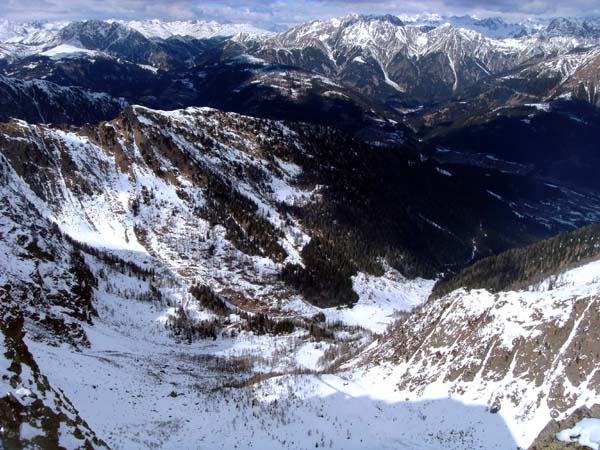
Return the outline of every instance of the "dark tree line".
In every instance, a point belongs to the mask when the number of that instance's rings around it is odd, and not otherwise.
[[[212,226],[221,225],[226,228],[226,238],[232,242],[240,251],[250,255],[268,256],[280,261],[284,260],[287,254],[278,242],[278,238],[282,237],[282,232],[274,227],[258,210],[258,206],[251,200],[239,193],[230,181],[224,181],[217,177],[211,177],[208,181],[206,186],[207,204],[196,211],[200,216],[206,218]]]
[[[574,266],[600,258],[600,225],[590,225],[574,232],[561,235],[554,238],[538,242],[526,247],[510,250],[501,254],[483,259],[457,274],[439,282],[435,287],[432,296],[440,297],[458,288],[479,289],[483,288],[496,292],[508,289],[522,288],[562,272]]]

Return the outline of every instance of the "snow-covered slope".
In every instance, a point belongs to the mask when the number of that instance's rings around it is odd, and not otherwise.
[[[201,167],[213,167],[212,178],[227,172],[252,155],[254,161],[261,161],[261,149],[251,145],[253,133],[267,137],[276,126],[291,139],[295,134],[281,124],[269,123],[270,129],[251,118],[247,135],[230,123],[226,129],[221,125],[237,117],[205,109],[163,113],[133,107],[129,118],[105,124],[96,135],[13,122],[3,128],[1,203],[2,260],[12,262],[2,267],[2,318],[8,305],[24,316],[27,335],[19,345],[30,357],[48,384],[61,393],[50,413],[65,412],[65,425],[60,427],[60,442],[69,449],[79,447],[70,434],[93,440],[92,430],[112,448],[190,448],[202,443],[212,448],[257,447],[268,449],[322,447],[360,449],[367,441],[380,448],[413,449],[423,443],[429,448],[502,449],[513,440],[501,421],[487,413],[483,407],[468,407],[446,401],[417,403],[383,400],[360,389],[360,384],[329,374],[340,361],[371,342],[370,332],[334,323],[329,330],[317,311],[332,319],[345,319],[342,311],[316,310],[294,296],[286,298],[277,293],[277,280],[268,276],[275,263],[264,257],[239,254],[223,227],[194,217],[186,207],[188,201],[201,207],[209,195],[193,185],[194,173],[210,184]],[[308,317],[308,326],[287,334],[259,334],[243,328],[244,319],[234,307],[222,320],[224,327],[215,338],[187,338],[166,325],[181,310],[193,321],[216,320],[219,315],[194,299],[187,289],[192,282],[201,281],[212,285],[240,307],[255,312],[265,307],[275,316]],[[355,281],[363,302],[374,311],[376,301],[383,301],[391,314],[390,295],[400,310],[421,302],[432,286],[423,280],[410,284],[390,270],[381,278],[360,274]],[[255,192],[253,185],[240,183],[240,189],[269,211],[270,220],[276,221],[279,213],[270,207],[270,194],[290,203],[308,201],[307,193],[293,185],[299,169],[281,153],[272,161],[280,170],[270,180],[272,194]],[[12,404],[27,404],[38,393],[24,375],[2,388]],[[39,428],[39,411],[31,410],[29,424],[10,431],[24,440],[35,434],[52,436],[53,427]],[[219,150],[193,145],[187,129],[204,132]],[[8,350],[0,370],[10,375],[16,344],[12,332],[5,345]],[[302,232],[286,224],[293,240],[287,251],[303,244]],[[183,164],[176,150],[189,152],[193,166]],[[78,412],[79,435],[70,430],[75,408]],[[66,289],[85,288],[69,296]],[[296,145],[281,151],[303,151]],[[402,303],[393,292],[403,293]],[[88,242],[86,247],[71,239]],[[84,293],[88,301],[77,300]]]
[[[95,297],[98,314],[93,326],[85,326],[90,346],[78,352],[64,346],[49,346],[32,339],[25,341],[50,382],[63,390],[97,434],[112,448],[157,448],[172,449],[193,447],[200,443],[218,449],[259,447],[263,449],[307,449],[316,447],[354,449],[363,449],[366,442],[379,448],[411,449],[424,448],[504,449],[513,444],[511,435],[499,418],[491,415],[481,406],[473,407],[450,401],[408,402],[378,396],[361,388],[361,382],[328,374],[319,374],[322,363],[354,350],[347,334],[340,334],[341,343],[311,339],[299,332],[285,336],[258,336],[247,332],[189,343],[173,340],[163,325],[166,305],[154,300],[133,298],[131,292],[146,293],[147,286],[141,279],[118,272],[92,256],[85,259],[95,274],[101,275]],[[93,377],[81,378],[81,372],[94,373]]]
[[[160,112],[134,106],[116,121],[74,130],[12,121],[0,126],[1,221],[0,317],[8,321],[10,313],[25,320],[19,325],[28,335],[16,342],[14,325],[2,328],[5,351],[0,369],[10,379],[0,394],[11,404],[0,415],[29,411],[10,429],[9,442],[3,429],[2,442],[26,443],[36,435],[56,439],[69,449],[85,445],[72,439],[87,440],[100,449],[103,445],[91,429],[112,448],[182,448],[206,441],[213,448],[230,448],[234,441],[269,448],[315,446],[306,433],[318,433],[317,441],[347,439],[359,448],[361,435],[347,436],[347,429],[333,428],[338,401],[323,400],[311,377],[302,382],[296,375],[325,370],[372,340],[370,331],[356,325],[379,327],[393,319],[392,312],[419,303],[432,286],[424,281],[401,302],[387,306],[388,316],[354,318],[350,326],[340,322],[340,310],[323,310],[310,305],[279,281],[278,271],[286,260],[303,264],[298,252],[310,240],[295,219],[282,215],[286,208],[312,201],[320,195],[318,189],[302,187],[297,180],[303,169],[293,162],[295,152],[304,152],[302,138],[282,123],[263,121],[206,109]],[[411,284],[392,272],[361,282],[359,303],[373,308],[379,289],[389,294]],[[191,294],[191,285],[209,285],[227,302],[208,304]],[[33,375],[15,376],[16,349],[29,356]],[[305,397],[314,398],[288,417],[288,407],[299,402],[294,386],[307,385]],[[276,432],[267,424],[281,414],[281,423],[291,425]],[[41,415],[56,419],[56,423],[39,425]],[[324,425],[318,423],[322,408],[329,408]],[[42,398],[50,411],[41,410],[35,399]],[[273,393],[282,386],[289,386],[290,391]],[[282,380],[272,387],[270,378]],[[202,330],[216,334],[211,339]]]
[[[209,285],[217,291],[226,290],[232,304],[251,302],[254,311],[287,306],[287,315],[298,313],[315,314],[320,310],[298,301],[298,294],[281,279],[282,270],[289,264],[301,270],[305,263],[301,254],[319,228],[300,224],[301,210],[321,202],[321,188],[305,172],[312,169],[309,164],[317,155],[307,153],[317,138],[315,134],[305,136],[302,131],[293,131],[282,123],[251,118],[204,108],[192,108],[173,112],[155,111],[138,106],[127,109],[117,120],[75,130],[64,127],[36,126],[15,120],[1,126],[0,141],[3,154],[34,191],[43,214],[74,240],[116,251],[138,252],[152,256],[190,286],[196,284]],[[391,269],[381,277],[363,275],[356,280],[360,297],[366,301],[379,284],[390,292],[402,290],[406,280]],[[410,308],[415,302],[409,298],[387,311]],[[20,162],[24,155],[37,163]],[[316,134],[318,129],[306,128]]]
[[[10,309],[7,305],[10,301],[9,293],[0,288],[0,298],[4,304],[1,310],[0,327],[0,371],[3,375],[0,379],[0,443],[3,448],[92,448],[105,449],[109,448],[91,429],[61,389],[54,388],[40,369],[24,341],[23,318],[18,309]]]
[[[366,379],[385,380],[385,385],[398,391],[398,395],[414,400],[449,398],[475,404],[487,404],[492,412],[498,412],[506,421],[519,445],[527,448],[550,421],[564,420],[581,407],[594,405],[600,396],[600,383],[598,377],[598,313],[600,309],[600,236],[593,228],[572,238],[573,259],[583,247],[597,256],[591,261],[546,277],[537,282],[530,281],[525,289],[504,289],[498,292],[482,289],[458,289],[440,298],[432,298],[413,314],[399,321],[378,344],[374,344],[359,360],[368,364],[377,363],[363,373]],[[476,265],[469,273],[478,274],[481,280],[485,280],[485,272]],[[506,277],[511,271],[506,267],[495,272],[498,278]],[[530,255],[538,254],[541,247],[537,245]],[[518,259],[526,268],[528,263]],[[524,275],[519,269],[515,274]]]
[[[253,445],[262,448],[363,448],[367,441],[378,448],[503,449],[530,442],[554,413],[565,414],[597,394],[593,358],[577,362],[577,347],[586,355],[597,336],[592,332],[597,308],[597,261],[522,291],[492,292],[459,290],[422,306],[434,283],[423,279],[409,280],[390,266],[396,254],[362,238],[356,250],[351,226],[334,233],[327,225],[343,226],[343,214],[333,215],[328,208],[340,192],[379,187],[362,179],[380,153],[332,129],[253,118],[206,108],[160,112],[133,105],[112,121],[78,128],[29,124],[15,119],[0,126],[0,204],[1,318],[9,311],[22,318],[26,337],[16,344],[10,331],[2,330],[6,349],[26,348],[47,380],[46,395],[62,392],[53,413],[65,412],[89,440],[101,439],[114,448],[187,448],[203,441],[212,448]],[[470,245],[486,245],[486,236],[469,236],[469,229],[452,231],[422,214],[404,216],[403,227],[414,226],[411,244],[424,232],[439,252],[468,235]],[[429,164],[402,159],[410,187],[422,179],[454,190],[453,180]],[[14,379],[2,394],[26,403],[32,389],[26,378]],[[393,241],[405,269],[421,255],[418,247],[403,247],[402,234]],[[321,308],[305,300],[317,298],[314,287],[328,285],[322,305],[338,304],[340,308]],[[492,203],[494,217],[516,216],[501,203]],[[314,209],[329,218],[324,225],[309,215]],[[486,407],[498,402],[502,415],[488,414]],[[0,369],[10,376],[13,352]],[[401,320],[383,336],[376,335],[397,318]],[[339,299],[356,303],[352,309],[340,305]],[[566,387],[558,381],[565,373],[571,383]],[[446,398],[449,393],[474,405]],[[361,204],[374,202],[360,193]],[[20,439],[27,438],[27,428],[21,428]],[[364,364],[381,363],[366,371]]]
[[[229,144],[213,152],[199,153],[202,138],[210,146],[214,145],[211,137],[197,134],[193,127],[210,128],[216,133],[221,119],[227,117],[208,110],[198,110],[169,114],[160,114],[138,107],[116,122],[102,125],[97,136],[89,137],[80,132],[31,126],[21,122],[13,122],[6,126],[13,136],[4,136],[5,151],[17,158],[20,150],[14,143],[9,151],[6,147],[11,141],[36,142],[38,146],[29,150],[35,154],[42,152],[52,166],[56,165],[60,178],[50,185],[35,176],[31,183],[40,183],[38,194],[62,229],[75,239],[97,246],[162,255],[166,258],[174,271],[179,266],[190,273],[191,280],[199,280],[207,276],[227,277],[225,266],[215,261],[214,268],[205,267],[204,260],[194,271],[192,262],[182,263],[191,257],[186,245],[194,245],[196,257],[203,259],[203,251],[221,241],[225,248],[213,248],[212,252],[237,252],[224,237],[227,231],[223,228],[212,229],[207,219],[201,219],[196,215],[209,204],[198,184],[203,168],[215,172],[208,179],[233,171],[239,162],[253,163],[248,154],[250,142],[244,135],[228,135]],[[287,169],[278,169],[278,177],[266,180],[272,188],[259,193],[250,181],[240,183],[239,189],[256,202],[266,216],[270,210],[272,224],[284,222],[272,205],[278,201],[291,203],[305,201],[310,195],[290,186],[289,181],[297,169],[282,162]],[[271,257],[296,257],[304,242],[301,231],[296,231],[297,238],[291,238],[294,225],[289,224],[290,235],[273,236]],[[248,279],[259,279],[273,274],[276,268],[273,261],[259,259]],[[62,166],[52,153],[47,153],[39,147],[44,142],[64,155],[78,170]],[[173,237],[187,235],[192,229],[199,240],[184,244]],[[207,232],[216,233],[209,243],[204,241]],[[257,256],[264,252],[260,245],[253,243]],[[167,147],[157,150],[162,140],[168,141]],[[75,195],[72,183],[76,183],[81,190]],[[173,129],[164,128],[164,123],[171,123]],[[190,164],[199,166],[192,171]],[[155,171],[165,174],[157,177]],[[221,274],[214,273],[218,266]],[[233,139],[239,143],[234,148]]]

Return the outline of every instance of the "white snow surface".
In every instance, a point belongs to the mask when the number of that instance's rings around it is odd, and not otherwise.
[[[557,434],[557,439],[564,442],[576,442],[580,445],[594,450],[598,450],[600,447],[600,419],[592,418],[586,418],[577,423],[573,428],[567,429],[562,431]]]
[[[180,449],[199,445],[217,449],[246,448],[277,449],[307,449],[311,448],[354,449],[370,448],[403,450],[460,448],[469,449],[503,449],[513,444],[512,438],[499,416],[490,415],[482,406],[470,406],[449,400],[407,402],[389,386],[356,377],[353,373],[334,375],[291,375],[275,376],[248,388],[212,393],[209,388],[225,374],[211,366],[219,357],[241,355],[267,356],[277,354],[295,354],[300,366],[313,369],[318,367],[319,344],[309,343],[297,347],[287,338],[279,339],[245,336],[186,344],[174,342],[157,319],[162,315],[160,306],[107,294],[100,284],[96,300],[99,315],[93,326],[85,327],[92,346],[79,352],[63,345],[56,347],[28,339],[27,344],[52,385],[62,389],[97,434],[114,449],[145,448]],[[131,283],[122,277],[118,283]]]
[[[40,55],[49,57],[53,59],[59,59],[67,57],[73,57],[82,55],[93,56],[99,54],[99,52],[94,51],[68,44],[62,44],[55,47],[53,47],[40,53]]]
[[[428,298],[436,280],[428,280],[419,278],[411,280],[407,279],[394,269],[388,268],[385,274],[379,277],[360,272],[352,278],[354,291],[359,295],[359,301],[351,308],[331,308],[325,310],[327,317],[333,320],[340,320],[345,323],[364,327],[378,333],[383,332],[395,318],[395,314],[402,311],[409,311],[421,304]]]
[[[0,42],[4,42],[14,44],[32,45],[39,44],[45,44],[52,41],[60,30],[70,23],[66,21],[39,21],[22,23],[6,20],[0,20]]]
[[[92,256],[85,258],[94,273],[109,272],[94,291],[94,305],[98,313],[92,324],[83,324],[91,346],[77,350],[65,345],[51,346],[28,333],[26,343],[52,386],[63,391],[93,430],[113,448],[185,448],[200,445],[210,448],[260,448],[267,449],[323,447],[353,449],[502,449],[527,446],[551,417],[547,407],[532,407],[552,382],[564,375],[558,365],[541,387],[517,377],[490,381],[480,376],[457,387],[443,381],[443,372],[418,389],[398,390],[398,380],[431,376],[429,360],[361,367],[350,361],[335,375],[315,372],[325,368],[333,343],[314,340],[299,331],[283,336],[257,336],[245,331],[229,337],[185,343],[170,335],[164,324],[180,305],[192,319],[205,320],[214,317],[187,293],[191,283],[207,283],[217,291],[232,287],[290,315],[309,317],[321,311],[328,321],[340,321],[369,330],[356,344],[367,353],[380,343],[381,334],[400,313],[419,306],[429,297],[434,280],[407,280],[387,265],[381,277],[359,273],[351,279],[360,301],[352,308],[317,309],[298,297],[274,298],[279,263],[264,257],[242,255],[226,238],[225,230],[193,215],[191,207],[204,205],[205,195],[157,151],[157,165],[176,176],[171,181],[157,176],[144,161],[135,140],[126,143],[123,134],[115,134],[115,141],[130,163],[126,171],[118,168],[117,153],[106,152],[85,135],[15,122],[34,143],[43,136],[52,156],[64,152],[71,160],[70,176],[85,174],[93,193],[75,195],[70,181],[57,171],[55,185],[47,192],[49,204],[42,202],[2,158],[0,167],[7,182],[0,190],[7,212],[32,209],[78,241],[110,250],[125,260],[152,267],[164,275],[161,301],[138,300],[139,295],[153,295],[148,280],[117,273]],[[177,111],[154,111],[135,106],[130,112],[140,123],[140,134],[168,139],[176,150],[229,176],[240,162],[262,169],[271,189],[263,192],[243,179],[236,179],[239,192],[253,201],[262,215],[285,233],[280,243],[288,253],[288,261],[301,263],[300,251],[310,239],[296,223],[284,224],[275,203],[309,202],[316,193],[302,190],[294,182],[303,169],[282,157],[270,162],[278,169],[269,171],[248,131],[261,128],[223,128],[218,112],[205,107]],[[502,336],[496,345],[507,349],[520,339],[536,339],[535,324],[549,322],[563,323],[574,309],[574,300],[600,292],[600,260],[536,284],[527,291],[492,294],[486,291],[456,291],[443,317],[448,330],[489,310],[492,319],[479,338],[483,341],[493,335]],[[37,265],[28,258],[16,258],[10,239],[0,241],[0,284],[10,279],[22,280],[49,273],[47,263]],[[486,409],[492,394],[499,392],[521,392],[521,405],[504,404],[500,414],[490,414]],[[226,381],[235,384],[247,369],[263,379],[240,388],[214,390]],[[579,395],[575,407],[597,400],[593,385],[568,386]],[[292,146],[294,133],[280,122],[269,123],[290,139],[289,152],[303,151],[300,145]],[[209,148],[199,144],[198,134],[218,127],[220,139],[202,135],[214,144]],[[9,214],[0,215],[1,230],[11,230],[16,224]],[[143,197],[142,191],[153,194],[133,213],[132,200]],[[3,384],[1,388],[26,398],[28,392]],[[254,119],[232,114],[227,119],[244,124]],[[136,225],[146,228],[145,242],[139,241]],[[7,365],[0,341],[0,371]],[[232,312],[230,329],[235,330],[236,314]],[[207,258],[208,244],[214,244],[213,255]],[[439,352],[447,355],[453,348],[442,347]]]
[[[519,399],[516,403],[505,398],[500,413],[519,447],[527,448],[551,419],[551,410],[546,401],[539,402],[557,384],[566,386],[571,406],[557,417],[562,419],[581,406],[591,406],[598,401],[598,387],[593,384],[592,377],[575,386],[565,375],[560,356],[570,344],[579,328],[585,312],[590,308],[598,308],[597,296],[600,291],[600,261],[594,261],[549,278],[532,286],[526,291],[510,291],[494,294],[484,290],[467,291],[463,289],[453,292],[446,297],[450,303],[445,310],[430,309],[425,311],[431,317],[442,314],[429,336],[437,335],[423,351],[441,356],[443,362],[432,364],[428,357],[420,357],[420,350],[408,360],[399,363],[387,362],[365,369],[358,369],[357,377],[371,382],[374,389],[381,389],[382,396],[394,386],[400,397],[416,401],[451,398],[472,405],[490,404],[495,398],[514,395]],[[495,342],[488,351],[488,355],[497,346],[511,352],[520,341],[532,342],[540,336],[543,325],[559,328],[568,326],[569,336],[551,369],[539,385],[532,385],[526,372],[513,375],[518,355],[516,350],[514,363],[505,375],[498,376],[494,373],[484,372],[485,365],[471,381],[445,381],[447,373],[468,366],[469,361],[449,357],[459,350],[462,344],[451,337],[460,332],[463,322],[481,320],[485,315],[487,324],[478,330],[473,342]],[[416,384],[407,383],[406,388],[398,389],[397,383],[413,379],[421,380]],[[587,305],[582,313],[577,314],[576,306],[582,302]],[[450,345],[434,344],[445,341],[439,337],[444,336],[454,342]],[[572,324],[568,325],[570,317],[576,317]],[[475,355],[471,355],[472,364],[476,364]],[[370,348],[378,348],[376,343]]]

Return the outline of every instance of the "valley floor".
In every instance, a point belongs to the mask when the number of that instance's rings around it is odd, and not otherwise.
[[[284,337],[262,337],[243,335],[233,338],[200,341],[190,344],[176,342],[167,332],[161,319],[165,312],[150,303],[124,299],[104,293],[98,297],[99,318],[85,330],[92,344],[89,349],[75,351],[66,346],[55,347],[29,338],[27,344],[52,385],[63,390],[96,434],[114,449],[246,448],[269,449],[333,448],[338,449],[445,449],[449,448],[494,449],[516,448],[516,442],[499,414],[490,414],[485,407],[468,405],[449,399],[407,402],[391,383],[374,378],[370,372],[329,374],[307,371],[317,367],[316,359],[320,352],[315,343],[302,341],[295,335]],[[250,378],[249,364],[260,367],[265,376]]]

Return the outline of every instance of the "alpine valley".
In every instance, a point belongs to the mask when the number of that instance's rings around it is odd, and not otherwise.
[[[499,18],[352,15],[302,24],[277,33],[246,24],[188,21],[0,22],[0,447],[7,449],[432,449],[598,449],[600,440],[600,18],[554,18],[511,23]]]

